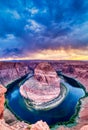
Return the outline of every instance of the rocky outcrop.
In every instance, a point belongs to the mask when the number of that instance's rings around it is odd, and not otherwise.
[[[58,87],[60,86],[60,78],[58,78],[57,74],[54,68],[47,62],[41,62],[43,63],[39,63],[36,67],[34,71],[34,75],[35,79],[41,83],[43,87],[43,85],[48,85],[49,86],[50,85]]]
[[[59,96],[60,92],[60,79],[57,75],[57,74],[54,69],[49,63],[45,62],[43,63],[39,63],[35,69],[34,71],[34,75],[33,77],[28,79],[20,88],[20,91],[21,95],[25,97],[26,98],[28,98],[35,102],[36,104],[40,104],[50,101],[58,96]]]
[[[32,125],[30,130],[50,130],[49,127],[46,123],[47,122],[39,121],[38,122]]]
[[[84,126],[79,130],[88,130],[88,125],[84,125],[86,126]]]
[[[27,130],[25,129],[30,130],[32,129],[27,129],[29,125],[23,122],[19,122],[15,124],[12,126],[11,126],[4,122],[6,121],[3,119],[1,120],[0,121],[0,130]]]
[[[0,86],[0,119],[4,118],[3,117],[4,107],[5,99],[4,95],[6,91],[6,88],[1,85]]]
[[[80,111],[79,116],[79,120],[78,120],[80,124],[82,123],[86,124],[84,123],[88,123],[88,97],[85,98],[81,100],[82,104],[81,108],[82,107],[82,109]]]
[[[23,122],[19,122],[12,126],[11,126],[7,124],[6,124],[4,120],[0,120],[0,130],[50,130],[48,125],[45,123],[47,122],[39,121],[36,123],[32,125],[29,125]]]
[[[50,130],[48,126],[45,122],[41,121],[38,121],[36,124],[30,125],[26,123],[22,122],[18,122],[15,124],[11,126],[4,122],[6,121],[3,119],[3,115],[4,107],[5,99],[4,95],[6,91],[6,88],[1,85],[0,86],[0,130]]]

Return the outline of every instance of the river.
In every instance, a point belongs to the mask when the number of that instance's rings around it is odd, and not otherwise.
[[[51,109],[48,109],[48,108],[44,110],[45,109],[40,110],[42,109],[37,110],[33,109],[30,109],[25,101],[25,100],[21,95],[19,91],[20,86],[19,85],[17,82],[13,84],[13,86],[9,85],[11,86],[8,90],[6,94],[7,104],[10,110],[20,119],[30,123],[35,123],[37,121],[42,119],[42,120],[47,122],[50,126],[51,125],[55,124],[59,122],[64,122],[69,121],[71,117],[75,114],[77,104],[80,98],[83,98],[81,97],[85,96],[85,92],[83,88],[79,86],[79,88],[77,85],[77,87],[71,84],[70,84],[66,81],[61,80],[62,83],[63,81],[63,84],[67,90],[67,93],[64,99],[64,100],[61,101],[63,102],[57,103],[59,104],[53,107],[52,106],[54,105],[51,105]],[[52,104],[54,103],[55,104],[54,100]],[[73,81],[76,82],[78,81]]]

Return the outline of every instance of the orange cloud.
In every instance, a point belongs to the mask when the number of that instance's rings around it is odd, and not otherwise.
[[[10,58],[12,57],[6,58],[1,58],[0,60],[88,60],[88,50],[87,52],[88,49],[82,50],[81,48],[80,50],[76,49],[71,49],[71,48],[66,50],[62,48],[61,49],[55,50],[47,49],[49,50],[41,50],[37,52],[33,53],[29,53],[27,56],[23,57],[14,57]]]

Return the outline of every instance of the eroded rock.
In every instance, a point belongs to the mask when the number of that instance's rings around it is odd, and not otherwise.
[[[59,96],[60,92],[60,79],[57,75],[56,71],[54,69],[49,63],[45,62],[43,63],[39,63],[35,69],[34,71],[34,75],[33,77],[28,79],[20,88],[20,91],[21,95],[32,100],[37,104],[37,103],[41,103],[39,104],[44,103],[50,101],[58,96]]]
[[[86,126],[84,126],[79,130],[88,130],[88,125],[84,125]]]
[[[81,100],[82,104],[81,109],[79,113],[79,122],[80,124],[84,123],[84,124],[88,122],[88,97],[85,98]]]
[[[18,63],[12,62],[0,62],[0,83],[5,86],[6,86],[15,80],[25,75],[26,74],[31,72],[31,71],[30,67],[26,64],[22,62],[16,62]]]
[[[60,79],[59,79],[55,70],[48,62],[41,62],[43,63],[39,63],[36,67],[34,73],[35,71],[34,75],[35,79],[43,85],[41,86],[46,85],[50,86],[48,85],[50,85],[58,87],[60,86],[59,81],[60,83]]]
[[[30,130],[50,130],[49,127],[46,122],[40,121],[38,121],[38,122],[32,125]]]
[[[1,85],[0,86],[0,119],[4,118],[3,117],[4,107],[5,99],[4,95],[6,91],[6,88]]]

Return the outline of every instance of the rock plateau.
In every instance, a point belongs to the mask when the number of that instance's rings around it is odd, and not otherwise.
[[[34,71],[34,76],[30,78],[20,87],[20,91],[21,95],[25,97],[26,98],[30,99],[36,103],[37,104],[41,104],[52,100],[58,96],[59,96],[60,92],[60,79],[57,75],[56,71],[54,69],[49,63],[45,62],[43,63],[39,63],[36,67]]]

